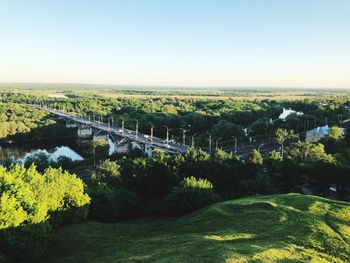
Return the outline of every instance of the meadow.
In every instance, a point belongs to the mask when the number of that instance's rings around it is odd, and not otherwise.
[[[318,197],[293,194],[255,197],[250,197],[222,202],[215,204],[183,217],[159,219],[155,218],[141,219],[112,224],[105,224],[93,221],[61,228],[55,234],[49,248],[43,257],[41,262],[325,262],[350,262],[350,203],[334,201]]]

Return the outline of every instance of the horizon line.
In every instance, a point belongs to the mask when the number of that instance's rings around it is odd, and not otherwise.
[[[314,90],[350,90],[350,87],[320,87],[312,86],[314,87],[294,86],[283,86],[285,85],[279,86],[280,85],[272,86],[245,86],[247,85],[239,86],[218,86],[210,85],[206,86],[198,85],[162,85],[156,84],[158,85],[130,84],[123,84],[101,83],[79,82],[0,82],[0,85],[60,85],[77,85],[94,86],[115,87],[124,88],[122,87],[129,88],[167,88],[174,89],[176,88],[185,89],[228,89],[283,89]]]

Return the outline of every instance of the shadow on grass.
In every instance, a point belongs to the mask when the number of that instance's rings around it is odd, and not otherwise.
[[[0,262],[36,262],[39,257],[44,253],[52,236],[52,231],[62,226],[81,222],[86,218],[89,207],[85,204],[84,206],[67,209],[63,211],[56,211],[50,213],[49,219],[39,223],[24,223],[17,227],[11,227],[0,230]]]

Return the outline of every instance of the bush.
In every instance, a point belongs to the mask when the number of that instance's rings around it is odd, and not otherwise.
[[[138,215],[143,205],[137,195],[130,191],[122,188],[116,188],[107,184],[107,183],[94,180],[91,184],[88,189],[89,194],[91,197],[91,203],[90,212],[89,216],[94,219],[104,222],[114,222],[134,216]]]
[[[273,186],[271,177],[269,175],[262,173],[257,173],[250,179],[242,180],[239,185],[240,190],[242,195],[263,194],[272,194],[275,190]]]
[[[120,165],[116,162],[108,160],[104,160],[99,166],[98,164],[98,174],[97,176],[99,180],[107,183],[113,186],[117,186],[120,185],[121,181],[121,176],[120,169],[121,171]]]
[[[167,203],[170,214],[180,215],[188,213],[199,209],[217,201],[218,201],[219,197],[218,195],[214,193],[213,186],[208,180],[204,179],[197,179],[193,177],[189,177],[180,182],[179,186],[175,187],[171,193],[167,197]]]
[[[80,221],[86,218],[89,201],[89,197],[84,192],[84,186],[81,180],[60,169],[49,168],[43,174],[39,174],[34,165],[27,169],[18,165],[8,169],[0,166],[0,246],[1,252],[8,262],[21,262],[34,260],[44,251],[51,233],[51,230],[54,225]]]
[[[25,159],[24,165],[27,169],[28,168],[33,165],[35,165],[37,170],[40,172],[44,172],[50,165],[50,161],[49,156],[48,154],[42,151],[40,151],[38,152],[33,154],[29,156]]]

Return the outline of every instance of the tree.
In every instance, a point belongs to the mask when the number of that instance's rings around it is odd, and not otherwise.
[[[281,157],[283,160],[284,156],[284,143],[288,140],[296,139],[298,137],[293,130],[279,129],[278,128],[275,132],[275,138],[276,142],[280,144],[281,146]]]
[[[88,192],[91,197],[90,217],[104,222],[114,222],[139,214],[142,207],[142,203],[136,194],[126,189],[113,187],[103,182],[97,180],[93,180],[91,184],[89,185]]]
[[[258,166],[262,166],[263,162],[263,158],[260,152],[255,149],[253,149],[250,154],[248,158],[248,163],[252,164],[250,165]]]
[[[217,137],[222,136],[224,140],[225,139],[231,139],[232,136],[240,137],[244,137],[245,135],[244,131],[242,126],[231,123],[225,120],[222,120],[213,126],[212,131],[213,135]]]
[[[334,127],[329,128],[329,134],[326,136],[322,138],[321,143],[324,144],[327,151],[327,152],[334,153],[338,152],[340,149],[344,147],[345,141],[343,140],[345,136],[344,131],[340,128],[336,126],[332,126]]]
[[[327,159],[331,161],[335,159],[334,158],[331,154],[326,153],[324,145],[320,143],[314,144],[307,142],[297,141],[299,142],[294,143],[289,149],[288,154],[288,158],[290,158],[298,162],[298,161],[301,162],[305,163],[314,162]]]
[[[102,181],[106,182],[114,186],[116,186],[120,185],[122,179],[121,178],[121,169],[120,165],[116,162],[109,160],[105,160],[97,167],[98,169],[98,179]]]
[[[315,190],[315,193],[320,194],[323,196],[328,196],[329,192],[329,189],[333,181],[334,182],[335,182],[336,174],[337,169],[335,160],[329,159],[321,159],[314,163],[310,172],[310,178],[312,182],[312,184],[311,184]]]
[[[342,129],[336,126],[332,126],[334,127],[329,128],[329,133],[327,137],[336,141],[338,141],[344,138],[344,133]]]
[[[263,173],[257,172],[253,177],[249,179],[243,180],[240,183],[240,187],[241,193],[245,195],[247,194],[251,195],[252,194],[269,194],[273,193],[274,189],[272,183],[271,177],[268,175]]]
[[[73,160],[69,157],[61,155],[61,156],[58,157],[56,161],[52,161],[51,164],[52,168],[53,167],[61,168],[67,170],[73,168],[73,164],[74,164]]]
[[[177,186],[173,190],[167,197],[167,204],[169,209],[171,213],[178,215],[185,214],[196,210],[215,202],[219,199],[218,195],[214,193],[212,183],[205,179],[197,179],[193,177],[187,177]]]
[[[27,169],[28,168],[34,164],[39,172],[43,172],[50,166],[50,162],[49,155],[45,152],[40,151],[29,156],[25,159],[24,165]]]
[[[273,150],[271,153],[270,151],[266,160],[267,167],[270,174],[274,179],[277,173],[280,171],[280,167],[282,162],[282,160],[280,152]]]
[[[21,166],[17,165],[7,169],[0,166],[0,241],[1,253],[5,255],[7,262],[28,262],[39,256],[45,249],[48,244],[49,238],[53,227],[61,224],[65,224],[73,222],[78,222],[86,218],[90,199],[88,195],[84,192],[84,186],[81,180],[61,169],[47,168],[44,173],[39,173],[36,169],[34,165],[27,169]]]

